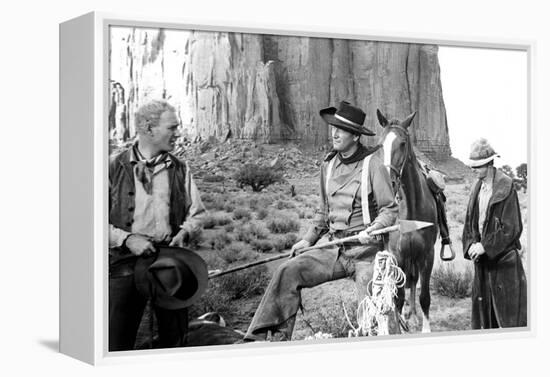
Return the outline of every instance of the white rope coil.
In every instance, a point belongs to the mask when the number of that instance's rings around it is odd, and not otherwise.
[[[357,315],[358,328],[354,327],[350,320],[345,307],[344,312],[349,325],[353,330],[349,330],[348,337],[354,337],[368,335],[388,335],[388,316],[394,308],[393,298],[397,296],[398,289],[404,286],[406,281],[405,274],[397,264],[397,260],[392,254],[387,251],[381,251],[376,254],[374,265],[373,278],[368,284],[368,295],[358,304]]]

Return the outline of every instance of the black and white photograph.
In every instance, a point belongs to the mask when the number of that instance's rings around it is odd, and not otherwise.
[[[108,165],[109,206],[108,239],[108,352],[224,345],[255,348],[256,344],[290,342],[294,344],[329,343],[337,339],[411,337],[528,329],[530,322],[528,138],[528,55],[525,50],[470,47],[345,38],[132,26],[110,26],[108,56]]]

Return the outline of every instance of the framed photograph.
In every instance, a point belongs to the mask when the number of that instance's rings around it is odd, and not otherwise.
[[[411,342],[429,339],[452,341],[458,334],[478,338],[532,333],[530,218],[531,190],[527,180],[531,157],[530,101],[532,42],[459,40],[312,29],[254,28],[238,25],[202,25],[170,20],[129,18],[93,13],[60,24],[61,162],[60,351],[92,364],[168,355],[176,358],[212,356],[230,353],[258,353],[310,347],[374,346],[379,342]]]

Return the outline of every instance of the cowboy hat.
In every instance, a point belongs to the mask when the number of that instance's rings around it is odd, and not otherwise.
[[[166,309],[181,309],[189,306],[199,299],[206,289],[208,280],[208,273],[206,264],[201,257],[189,249],[176,247],[159,246],[155,255],[138,258],[135,269],[135,280],[138,291],[146,297],[151,298],[154,305]]]
[[[331,107],[320,110],[320,115],[326,123],[354,134],[362,134],[372,136],[376,134],[369,129],[363,126],[365,118],[365,113],[360,109],[351,105],[345,101],[341,101],[339,109]]]
[[[480,138],[474,142],[471,146],[471,150],[469,158],[470,160],[468,164],[471,168],[480,167],[487,164],[492,161],[497,157],[500,157],[491,146],[486,139]]]

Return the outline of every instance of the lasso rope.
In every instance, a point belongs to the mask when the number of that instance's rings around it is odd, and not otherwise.
[[[350,320],[345,307],[344,312],[349,325],[354,329],[349,331],[348,336],[353,337],[368,335],[388,335],[388,316],[394,308],[394,304],[393,300],[397,295],[398,288],[403,287],[406,281],[405,273],[398,267],[396,258],[392,254],[387,251],[381,251],[376,254],[374,265],[373,277],[367,287],[368,295],[358,304],[357,315],[358,328],[354,327]]]

